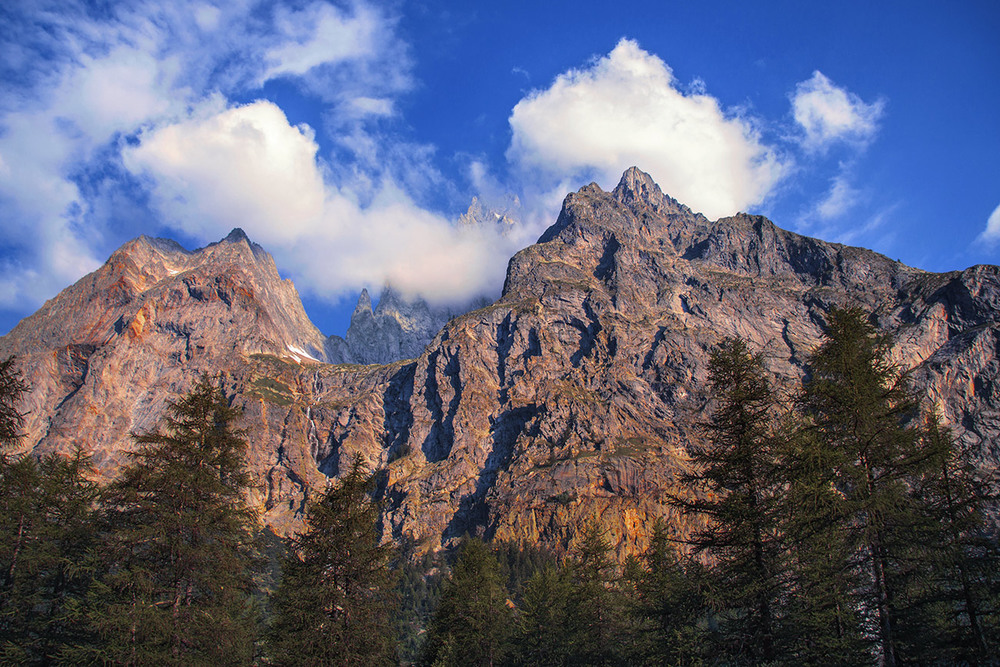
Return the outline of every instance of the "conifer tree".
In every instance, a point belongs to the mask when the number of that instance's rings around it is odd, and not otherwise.
[[[514,642],[515,662],[520,665],[536,665],[540,667],[558,667],[568,664],[572,653],[571,639],[567,630],[571,584],[568,569],[549,564],[536,571],[526,583],[517,624],[517,634]]]
[[[760,354],[751,352],[745,340],[734,338],[723,341],[710,355],[709,384],[717,402],[709,421],[700,426],[707,443],[693,451],[692,458],[698,468],[685,479],[703,492],[697,500],[673,499],[686,512],[708,516],[709,526],[689,540],[697,552],[707,552],[715,561],[712,575],[718,578],[719,598],[713,603],[719,608],[723,647],[735,660],[757,662],[772,660],[775,656],[783,566],[778,527],[782,490],[778,459],[777,402]]]
[[[632,612],[640,619],[637,655],[633,656],[633,662],[640,664],[675,665],[699,665],[707,658],[705,648],[708,644],[707,623],[709,611],[705,568],[698,562],[679,553],[676,545],[669,537],[663,521],[657,520],[649,547],[640,560],[627,567],[635,594],[632,603]]]
[[[89,458],[79,450],[67,458],[51,454],[38,460],[34,456],[11,454],[20,441],[24,417],[18,406],[29,387],[14,367],[15,359],[11,357],[0,363],[0,569],[0,664],[44,664],[56,660],[66,647],[79,643],[83,629],[75,610],[89,583],[89,574],[83,565],[93,534],[93,503],[97,487],[89,479]]]
[[[571,645],[570,664],[605,665],[618,665],[623,661],[623,636],[626,629],[624,600],[621,594],[617,565],[611,558],[611,549],[604,532],[596,521],[592,520],[586,524],[578,542],[572,550],[568,565],[570,584],[566,627]]]
[[[908,492],[908,481],[918,476],[930,458],[921,449],[918,430],[905,425],[916,415],[917,404],[905,374],[899,372],[891,359],[892,338],[875,330],[864,311],[857,307],[831,310],[825,340],[808,360],[812,375],[804,390],[804,404],[822,446],[837,452],[833,477],[835,489],[845,497],[847,516],[840,526],[859,557],[858,579],[863,589],[861,605],[873,622],[866,634],[876,637],[876,648],[884,665],[898,665],[896,627],[900,610],[896,598],[903,585],[897,576],[906,576],[905,552],[913,546],[910,537],[918,522],[918,513]]]
[[[902,654],[908,661],[926,663],[946,660],[950,663],[983,664],[997,653],[1000,628],[1000,546],[995,530],[990,530],[986,520],[989,514],[997,515],[1000,480],[995,471],[988,471],[973,465],[970,451],[959,449],[948,429],[940,425],[938,416],[930,415],[923,430],[926,451],[930,453],[932,464],[912,487],[925,519],[921,531],[913,535],[919,576],[912,578],[906,590],[906,603],[918,611],[910,617],[905,617],[900,640]]]
[[[87,631],[78,611],[91,581],[91,572],[86,566],[88,552],[92,545],[95,527],[94,504],[98,488],[91,480],[89,458],[78,449],[71,457],[49,454],[39,461],[29,455],[13,462],[0,461],[0,561],[4,569],[0,583],[0,664],[45,664],[62,657],[65,651],[85,640]]]
[[[783,448],[781,464],[787,483],[781,527],[788,555],[787,568],[788,593],[781,642],[786,663],[800,665],[828,665],[834,655],[845,664],[863,664],[869,660],[868,647],[864,639],[858,594],[861,587],[856,547],[843,527],[851,521],[851,509],[846,497],[836,486],[835,472],[840,466],[841,451],[827,447],[814,430],[801,424]]]
[[[428,630],[421,663],[445,667],[455,665],[489,666],[502,664],[509,652],[509,641],[513,627],[513,619],[498,561],[482,541],[474,538],[466,540],[462,546],[450,576],[445,582],[439,607]]]
[[[272,601],[274,616],[268,637],[273,664],[315,666],[396,664],[396,655],[391,618],[397,604],[394,578],[389,569],[394,550],[391,545],[381,543],[378,508],[368,495],[373,485],[373,476],[366,473],[359,457],[349,472],[329,488],[323,496],[309,506],[306,531],[288,540],[288,554],[282,566],[282,578]]]
[[[234,425],[239,413],[204,375],[189,394],[169,406],[164,429],[138,436],[139,448],[130,455],[132,460],[103,494],[105,532],[97,555],[108,568],[90,594],[89,616],[100,643],[88,652],[83,647],[77,659],[122,664],[248,664],[253,660],[257,617],[250,600],[256,563],[253,548],[257,519],[244,498],[250,481],[243,462],[247,444]]]
[[[15,358],[11,356],[0,363],[0,457],[7,458],[10,450],[19,443],[25,415],[20,412],[19,404],[29,387],[15,367]]]

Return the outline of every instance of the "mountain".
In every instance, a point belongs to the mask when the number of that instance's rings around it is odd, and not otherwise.
[[[332,336],[327,341],[327,360],[333,363],[386,364],[405,359],[413,359],[419,355],[445,323],[454,317],[489,303],[486,298],[479,298],[466,305],[457,307],[433,306],[421,298],[407,299],[390,286],[385,286],[374,309],[367,289],[363,289],[351,318],[346,337]]]
[[[0,354],[17,354],[32,387],[27,445],[39,451],[65,450],[77,443],[94,448],[109,475],[131,441],[129,432],[152,427],[166,400],[186,390],[203,370],[219,374],[221,385],[243,411],[251,447],[249,464],[259,482],[254,498],[278,531],[295,529],[310,490],[345,468],[357,452],[379,470],[385,532],[420,549],[433,549],[466,533],[563,547],[592,516],[604,525],[620,556],[641,549],[656,516],[688,528],[664,500],[688,465],[685,453],[710,402],[705,385],[709,352],[723,336],[740,335],[767,353],[767,363],[778,378],[794,386],[804,376],[803,361],[819,340],[830,306],[856,304],[867,308],[898,341],[895,355],[927,398],[986,467],[999,461],[1000,399],[995,390],[1000,369],[1000,268],[986,265],[946,274],[926,273],[867,250],[828,243],[782,230],[763,217],[741,214],[712,222],[662,193],[647,175],[633,167],[611,193],[591,184],[567,196],[556,224],[511,259],[502,296],[495,302],[449,320],[416,359],[364,366],[322,363],[325,341],[306,320],[291,285],[279,279],[267,254],[236,232],[223,242],[189,254],[170,242],[137,239],[116,252],[105,266],[53,299],[0,341]]]
[[[482,296],[473,299],[467,303],[454,305],[430,305],[422,297],[406,298],[391,286],[387,285],[383,289],[374,310],[368,290],[363,290],[353,313],[345,337],[331,336],[326,344],[327,360],[333,363],[384,364],[417,357],[447,321],[457,316],[487,305],[492,299]],[[519,223],[520,201],[513,196],[499,206],[492,206],[473,197],[469,209],[456,221],[459,226],[468,229],[476,229],[508,239]]]

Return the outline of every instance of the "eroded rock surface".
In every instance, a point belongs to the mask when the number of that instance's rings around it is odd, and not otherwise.
[[[818,341],[830,306],[861,304],[898,338],[897,358],[956,433],[990,467],[999,460],[1000,398],[997,394],[1000,296],[1000,268],[985,265],[943,275],[919,271],[866,250],[818,241],[782,230],[764,218],[742,214],[712,222],[663,194],[646,174],[631,168],[612,193],[592,184],[567,197],[558,220],[538,241],[511,258],[503,294],[497,302],[449,320],[415,360],[367,366],[321,364],[330,349],[304,316],[290,284],[280,281],[267,254],[239,237],[190,254],[167,242],[140,239],[120,249],[103,268],[68,289],[0,341],[0,354],[17,354],[33,387],[27,445],[39,451],[64,451],[75,444],[93,447],[109,472],[131,441],[128,432],[152,427],[167,400],[186,390],[203,370],[221,375],[222,385],[245,412],[260,507],[277,530],[293,529],[311,489],[343,471],[357,453],[380,471],[385,533],[428,550],[468,533],[565,547],[588,519],[601,521],[621,556],[643,548],[655,517],[664,517],[680,530],[690,529],[665,502],[667,493],[679,493],[686,452],[711,401],[705,389],[709,351],[723,336],[740,335],[765,351],[775,376],[793,386],[801,380],[804,360]]]

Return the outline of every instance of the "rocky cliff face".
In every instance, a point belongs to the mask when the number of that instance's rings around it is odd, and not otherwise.
[[[236,229],[222,241],[192,253],[171,241],[141,237],[119,248],[100,269],[63,291],[1,339],[2,354],[15,354],[32,389],[27,398],[26,444],[40,451],[66,451],[78,443],[93,448],[101,465],[114,465],[117,452],[129,446],[129,432],[154,427],[167,400],[179,394],[202,372],[221,372],[249,356],[266,354],[296,362],[324,358],[324,337],[308,320],[292,282],[280,279],[271,256]]]
[[[407,299],[388,285],[382,291],[374,310],[368,290],[363,290],[353,313],[345,338],[331,336],[327,343],[327,360],[332,363],[387,364],[400,360],[417,358],[449,319],[487,304],[489,300],[481,298],[463,306],[454,307],[442,306],[432,306],[421,298]]]
[[[567,197],[558,220],[537,242],[512,258],[501,299],[447,322],[415,360],[363,367],[320,363],[324,341],[305,319],[290,285],[280,282],[267,256],[240,237],[191,254],[162,242],[139,239],[116,253],[105,267],[64,292],[0,341],[0,354],[19,354],[32,387],[28,447],[62,451],[76,443],[94,447],[110,467],[117,452],[130,446],[129,430],[151,427],[167,399],[186,389],[203,369],[221,374],[222,385],[244,411],[252,447],[251,466],[260,484],[254,493],[269,522],[280,530],[293,528],[311,488],[340,473],[357,452],[380,471],[386,534],[432,549],[467,532],[563,547],[592,516],[606,526],[621,556],[643,547],[654,518],[664,517],[682,530],[687,528],[664,501],[686,466],[685,451],[710,400],[704,386],[709,351],[723,336],[740,335],[766,351],[772,371],[790,383],[798,382],[831,305],[862,304],[899,340],[896,353],[927,397],[987,466],[998,462],[1000,343],[1000,268],[985,265],[943,275],[922,272],[863,249],[827,243],[781,230],[762,217],[742,215],[711,222],[663,194],[647,175],[632,168],[610,194],[592,184]],[[228,258],[217,265],[206,260],[214,254]]]

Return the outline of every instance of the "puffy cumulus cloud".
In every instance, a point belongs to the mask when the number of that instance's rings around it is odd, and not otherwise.
[[[155,204],[170,223],[204,242],[218,240],[237,225],[274,254],[279,264],[291,272],[300,288],[331,299],[363,287],[378,287],[388,282],[407,295],[421,295],[435,302],[457,302],[495,289],[501,283],[510,249],[490,230],[457,228],[443,217],[422,209],[387,178],[366,195],[363,205],[356,191],[327,183],[311,128],[291,126],[281,109],[269,102],[259,101],[241,107],[203,109],[188,119],[144,133],[138,146],[126,151],[125,164],[150,182]]]
[[[245,0],[217,3],[200,0],[163,3],[141,0],[98,8],[87,2],[41,0],[14,4],[5,15],[5,38],[0,41],[0,272],[0,308],[29,309],[96,266],[124,237],[156,230],[132,227],[132,220],[113,220],[117,208],[109,197],[122,196],[131,183],[110,183],[108,173],[124,173],[123,160],[134,172],[156,174],[154,190],[158,207],[189,212],[200,207],[202,217],[217,216],[227,224],[238,214],[272,220],[283,216],[288,230],[311,229],[325,207],[326,195],[315,158],[316,143],[309,133],[289,126],[283,115],[264,105],[226,112],[230,97],[246,96],[269,77],[295,77],[331,92],[325,97],[358,134],[367,118],[383,118],[393,113],[393,96],[408,85],[408,64],[394,35],[394,24],[383,10],[358,0],[342,11],[325,2],[297,3]],[[241,192],[274,192],[276,183],[299,196],[273,202],[281,209],[248,206]],[[198,170],[177,155],[188,151],[218,171]],[[202,238],[198,217],[191,213],[177,224]],[[213,157],[208,147],[235,158],[225,166]],[[187,199],[187,207],[167,206],[166,198]],[[218,191],[209,197],[202,186],[189,183],[214,183]],[[271,171],[261,166],[260,155],[269,156]],[[340,80],[351,85],[324,85]]]
[[[24,110],[7,112],[0,117],[0,155],[9,168],[0,172],[0,212],[7,222],[0,226],[0,240],[7,249],[6,258],[0,265],[0,306],[11,308],[33,307],[98,265],[105,250],[99,247],[105,229],[90,223],[91,202],[82,193],[72,174],[86,167],[97,149],[115,140],[116,135],[132,131],[138,124],[162,117],[183,106],[183,98],[171,94],[175,73],[171,62],[159,62],[143,50],[120,43],[101,56],[80,54],[75,64],[62,70],[41,99],[23,100]]]
[[[835,84],[819,71],[815,71],[810,79],[797,84],[791,100],[794,119],[803,131],[801,143],[805,150],[811,152],[823,152],[836,142],[848,141],[864,145],[874,137],[878,128],[878,122],[883,114],[885,103],[881,99],[868,105],[858,96]]]
[[[994,245],[1000,242],[1000,204],[993,211],[988,218],[986,227],[982,233],[977,237],[977,240],[983,242]]]
[[[585,68],[563,73],[547,89],[534,91],[515,106],[509,120],[514,135],[506,156],[516,167],[556,181],[556,174],[597,177],[612,185],[629,166],[636,165],[648,172],[668,194],[713,218],[729,215],[761,202],[788,170],[788,164],[761,140],[751,120],[723,111],[718,101],[695,86],[689,94],[681,90],[666,62],[640,48],[636,42],[623,38],[611,52]]]
[[[259,241],[267,243],[297,236],[313,226],[322,213],[324,192],[323,180],[316,163],[317,146],[311,128],[290,126],[283,111],[272,103],[264,101],[228,109],[219,109],[220,101],[205,104],[190,118],[142,133],[138,146],[126,149],[123,156],[126,168],[151,179],[152,191],[169,224],[178,226],[189,235],[214,241],[220,230],[240,226],[253,231]]]

